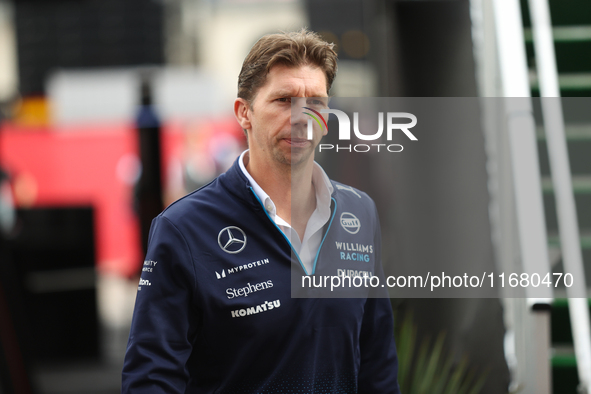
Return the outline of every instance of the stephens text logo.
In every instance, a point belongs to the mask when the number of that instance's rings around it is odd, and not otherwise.
[[[265,290],[273,287],[273,283],[271,279],[254,285],[247,283],[247,286],[240,288],[229,288],[226,290],[227,298],[232,299],[238,297],[248,297],[248,295],[258,291]]]

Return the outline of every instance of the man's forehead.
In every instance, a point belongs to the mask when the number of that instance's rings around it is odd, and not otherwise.
[[[290,69],[277,70],[273,73],[274,67],[269,74],[266,83],[268,86],[271,94],[284,97],[318,97],[327,97],[327,86],[325,74],[319,69],[298,70]]]

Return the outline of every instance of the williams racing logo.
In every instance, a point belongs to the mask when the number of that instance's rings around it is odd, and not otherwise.
[[[348,232],[352,234],[355,234],[359,232],[361,225],[360,221],[359,220],[356,216],[351,213],[347,212],[343,212],[340,217],[340,222],[342,227]]]
[[[223,251],[230,254],[236,254],[242,251],[246,247],[247,238],[243,230],[235,226],[228,226],[221,230],[218,235],[218,244]]]

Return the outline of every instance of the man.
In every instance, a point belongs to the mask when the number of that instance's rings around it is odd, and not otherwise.
[[[312,139],[307,140],[305,115],[291,117],[293,96],[306,107],[326,105],[329,90],[336,73],[336,55],[331,46],[313,33],[303,30],[296,33],[284,33],[265,36],[256,43],[245,60],[239,78],[239,91],[234,108],[237,120],[248,135],[249,149],[240,156],[231,169],[206,186],[169,206],[152,224],[148,251],[140,283],[123,373],[123,393],[399,393],[391,307],[387,298],[291,298],[292,272],[302,276],[324,273],[336,275],[336,267],[345,264],[336,258],[335,241],[350,241],[354,231],[332,222],[335,216],[354,213],[368,230],[362,236],[368,252],[366,266],[370,272],[381,275],[379,252],[379,227],[374,204],[364,193],[332,182],[313,160],[315,148],[323,134],[318,127]]]

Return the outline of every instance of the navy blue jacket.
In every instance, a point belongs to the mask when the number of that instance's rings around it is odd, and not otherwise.
[[[337,289],[333,292],[315,287],[324,276],[377,276],[382,279],[379,224],[374,203],[365,193],[334,183],[331,214],[314,267],[312,287],[301,284],[304,268],[284,235],[269,218],[236,161],[232,168],[206,186],[170,205],[152,224],[147,255],[139,285],[131,330],[123,371],[122,393],[399,393],[397,378],[397,359],[393,336],[393,319],[390,305],[381,288],[362,288],[350,298],[337,298],[351,295],[347,290]],[[312,294],[334,298],[300,298]]]

